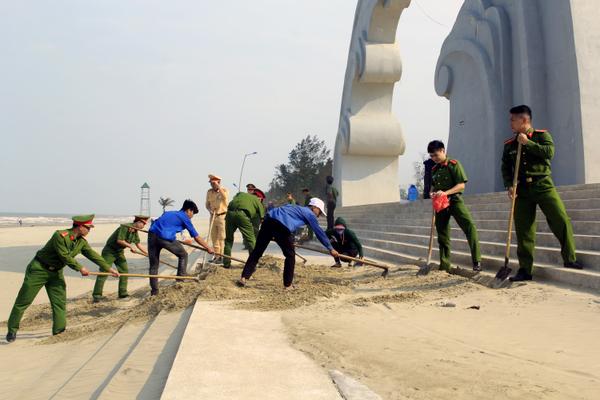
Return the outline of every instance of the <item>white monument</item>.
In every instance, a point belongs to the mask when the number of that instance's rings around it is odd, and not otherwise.
[[[443,45],[436,69],[435,80],[436,93],[450,100],[450,112],[448,150],[450,155],[461,160],[469,176],[469,193],[503,190],[500,168],[503,141],[511,135],[508,122],[510,106],[527,103],[533,110],[533,123],[536,128],[548,129],[554,137],[556,155],[553,162],[553,176],[556,184],[600,183],[600,158],[595,155],[600,144],[600,136],[595,131],[600,125],[600,88],[596,62],[600,59],[600,3],[594,0],[465,0],[452,30]]]
[[[405,146],[400,125],[391,112],[394,84],[400,79],[402,70],[399,47],[396,42],[396,31],[401,13],[410,4],[410,0],[359,0],[356,10],[343,91],[339,126],[334,153],[333,175],[342,200],[342,206],[391,202],[399,201],[398,156],[404,153]]]

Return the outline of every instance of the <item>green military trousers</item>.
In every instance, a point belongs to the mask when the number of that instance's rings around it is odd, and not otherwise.
[[[520,267],[532,276],[536,234],[536,204],[540,207],[546,218],[550,229],[559,241],[561,246],[561,254],[564,262],[576,262],[576,250],[572,226],[564,205],[557,192],[550,175],[531,183],[519,183],[517,187],[517,195],[514,214],[515,230],[517,237],[517,253]]]
[[[481,258],[477,230],[470,213],[460,195],[454,195],[450,197],[450,206],[436,214],[436,218],[435,223],[437,232],[440,257],[440,269],[449,271],[450,267],[450,246],[451,242],[450,231],[450,217],[452,216],[465,234],[470,248],[472,260],[473,263],[480,262]]]
[[[107,264],[116,266],[119,273],[128,273],[128,264],[123,250],[119,251],[115,251],[108,248],[103,248],[102,255]],[[93,297],[98,298],[103,296],[103,289],[107,276],[97,276],[93,291]],[[119,276],[118,293],[119,298],[128,296],[127,286],[128,282],[128,277]]]
[[[228,211],[225,220],[226,224],[225,228],[226,232],[224,251],[225,255],[230,256],[234,240],[234,234],[237,229],[239,229],[242,235],[244,243],[249,253],[254,249],[256,238],[254,232],[254,226],[249,216],[243,211],[238,210],[234,211]],[[223,258],[223,265],[228,268],[231,264],[231,260],[228,258]]]
[[[51,305],[53,320],[52,333],[57,334],[63,331],[66,327],[66,284],[63,275],[62,269],[58,271],[50,271],[44,268],[38,261],[34,259],[28,264],[25,274],[24,280],[16,299],[7,323],[8,332],[15,333],[18,331],[22,317],[25,311],[31,304],[42,287],[45,286]]]

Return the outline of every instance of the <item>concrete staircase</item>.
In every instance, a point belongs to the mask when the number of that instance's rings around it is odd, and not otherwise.
[[[586,269],[581,271],[564,269],[558,241],[552,233],[542,213],[538,210],[538,221],[534,279],[570,285],[600,291],[600,184],[561,186],[558,190],[565,204],[574,228],[578,259]],[[408,204],[391,203],[340,208],[335,215],[344,217],[363,243],[366,256],[397,263],[415,262],[426,258],[431,220],[431,200],[421,200]],[[493,273],[504,264],[506,233],[510,203],[505,192],[476,195],[466,195],[464,199],[474,218],[478,231],[483,259],[482,263],[484,270]],[[452,219],[452,263],[471,267],[470,253],[464,234]],[[516,253],[516,237],[513,233],[511,253],[511,266],[515,272],[518,268]],[[439,260],[436,237],[432,257],[435,262]]]

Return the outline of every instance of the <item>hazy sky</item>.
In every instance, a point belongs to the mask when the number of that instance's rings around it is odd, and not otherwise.
[[[139,188],[146,180],[151,186],[153,214],[158,212],[158,196],[170,196],[179,205],[187,196],[203,204],[209,173],[219,174],[231,190],[238,177],[244,153],[259,151],[247,160],[243,183],[252,182],[266,190],[276,165],[286,161],[289,150],[307,134],[318,134],[332,149],[337,131],[342,90],[356,0],[123,1],[22,1],[0,0],[0,136],[2,144],[0,162],[1,212],[34,212],[124,214],[139,212]],[[403,78],[395,88],[394,111],[402,123],[407,144],[406,154],[401,157],[401,185],[412,181],[414,163],[432,138],[448,138],[448,101],[434,94],[433,73],[440,48],[455,19],[462,0],[415,0],[401,17],[398,35],[403,61]]]

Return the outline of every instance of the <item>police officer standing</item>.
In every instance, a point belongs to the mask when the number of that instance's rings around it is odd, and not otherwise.
[[[53,336],[62,333],[66,328],[66,286],[62,269],[66,265],[85,276],[89,274],[88,269],[81,265],[75,258],[80,253],[99,266],[103,271],[112,273],[116,278],[120,274],[115,270],[96,252],[90,246],[85,238],[93,227],[93,215],[72,216],[73,224],[70,229],[56,231],[43,248],[38,251],[33,259],[27,266],[23,283],[14,304],[7,323],[8,332],[6,336],[7,343],[13,342],[16,338],[16,334],[19,328],[21,319],[25,311],[33,301],[41,288],[45,287],[51,304],[53,320],[52,331]]]
[[[138,252],[148,257],[148,251],[141,245],[138,233],[138,229],[143,229],[149,218],[148,216],[136,215],[133,222],[132,227],[121,225],[111,234],[104,247],[101,254],[105,261],[110,265],[115,264],[119,273],[128,273],[128,266],[124,251],[128,247],[133,253]],[[103,292],[104,285],[107,278],[106,276],[97,276],[95,285],[92,294],[94,302],[99,302],[104,299]],[[118,287],[118,299],[127,299],[129,296],[127,289],[128,278],[120,275]]]
[[[211,188],[207,191],[206,198],[205,207],[211,214],[209,226],[212,226],[211,231],[209,233],[215,252],[220,254],[224,251],[225,228],[225,215],[227,211],[227,206],[229,199],[229,194],[227,189],[221,186],[221,177],[209,173],[209,181]],[[222,262],[222,258],[215,255],[210,262],[218,264]]]
[[[546,217],[550,228],[561,244],[561,254],[566,268],[583,269],[576,259],[576,252],[572,226],[564,205],[555,188],[551,176],[551,161],[554,155],[554,146],[552,137],[548,131],[534,129],[531,124],[532,118],[532,111],[526,104],[510,108],[510,122],[514,136],[505,141],[502,159],[502,173],[504,184],[511,199],[514,194],[512,185],[517,154],[518,144],[522,144],[522,149],[515,203],[514,219],[517,238],[517,253],[520,267],[516,275],[510,278],[511,281],[524,281],[532,279],[536,232],[536,206],[538,205]]]
[[[457,160],[448,158],[446,154],[444,144],[440,141],[435,140],[429,143],[427,150],[431,158],[436,164],[432,169],[432,189],[431,197],[444,195],[448,196],[450,206],[436,213],[435,225],[437,230],[440,258],[440,270],[450,271],[450,216],[454,218],[466,236],[470,249],[474,271],[481,271],[481,258],[477,230],[469,211],[464,203],[462,196],[467,181],[467,177],[461,164]]]

